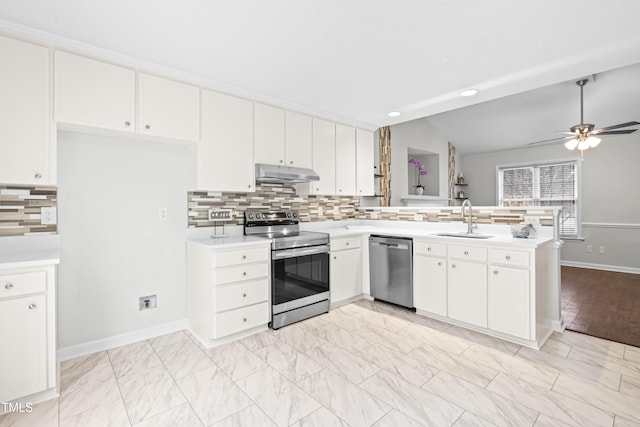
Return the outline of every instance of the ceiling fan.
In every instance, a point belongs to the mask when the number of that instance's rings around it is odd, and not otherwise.
[[[569,135],[565,137],[559,137],[530,143],[526,145],[532,145],[561,140],[567,140],[564,145],[568,150],[580,149],[582,153],[585,149],[597,147],[601,140],[598,136],[606,135],[627,134],[634,133],[637,129],[621,129],[633,126],[640,125],[640,122],[634,121],[604,127],[596,130],[594,124],[584,123],[583,114],[583,92],[584,86],[588,83],[588,79],[582,79],[575,82],[580,88],[580,124],[571,127],[569,132],[559,132]]]

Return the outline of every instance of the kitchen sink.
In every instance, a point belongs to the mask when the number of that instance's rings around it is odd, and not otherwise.
[[[446,237],[468,238],[477,239],[488,239],[496,236],[491,235],[488,235],[484,234],[474,233],[459,232],[457,233],[440,233],[434,234],[435,236]]]

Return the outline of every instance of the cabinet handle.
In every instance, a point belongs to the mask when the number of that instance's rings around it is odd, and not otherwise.
[[[442,266],[442,262],[438,262],[437,264],[438,266]]]
[[[494,270],[493,273],[494,275],[498,275],[499,271],[498,273],[498,270]]]
[[[37,305],[34,303],[30,303],[32,304],[29,304],[28,308],[29,310],[33,310],[37,308]]]
[[[243,255],[242,258],[244,260],[248,257],[245,255]]]
[[[293,164],[293,161],[288,162],[291,164]]]
[[[337,259],[337,256],[334,256],[333,258],[334,260]]]
[[[252,186],[250,183],[247,188],[251,189],[252,187]]]
[[[247,296],[247,294],[245,293],[243,293],[243,298],[246,298]]]
[[[511,258],[510,254],[509,256],[508,254],[505,258],[506,260],[510,260]]]
[[[243,322],[247,322],[247,318],[243,318]]]
[[[14,285],[12,283],[8,283],[5,285],[5,289],[7,290],[11,290],[12,289]]]
[[[456,268],[456,264],[452,264],[452,268]]]
[[[243,272],[243,276],[246,276],[248,274],[245,272]]]
[[[282,163],[285,161],[281,160],[278,162]]]
[[[42,178],[42,177],[41,173],[35,173],[34,176],[34,178],[38,180]]]
[[[469,255],[469,251],[464,251],[464,255],[466,256]]]
[[[427,250],[428,251],[430,252],[432,249],[431,247],[428,247]]]
[[[148,125],[145,125],[145,129],[148,129],[146,130],[150,129],[150,125],[146,124]]]
[[[318,188],[316,188],[316,191],[318,192],[321,190]]]
[[[126,127],[130,126],[130,122],[129,121],[125,121],[124,124]]]
[[[346,246],[349,246],[349,242],[346,242]]]

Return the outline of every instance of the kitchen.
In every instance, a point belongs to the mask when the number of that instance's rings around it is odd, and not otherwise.
[[[61,261],[58,272],[58,347],[60,360],[69,360],[78,355],[109,349],[114,365],[119,365],[116,347],[187,329],[186,260],[184,256],[184,242],[190,235],[237,232],[242,216],[236,216],[236,224],[221,221],[213,231],[198,227],[185,228],[186,221],[197,222],[202,211],[198,204],[225,207],[217,199],[241,205],[275,208],[271,205],[263,206],[263,200],[285,201],[307,215],[330,220],[355,220],[360,198],[355,195],[303,195],[275,186],[247,192],[246,187],[257,184],[246,176],[254,170],[240,167],[224,168],[225,164],[254,164],[251,151],[240,144],[224,146],[221,150],[241,160],[230,162],[222,156],[213,156],[208,159],[221,165],[206,171],[225,171],[222,177],[194,177],[192,144],[159,144],[144,132],[156,132],[155,125],[148,129],[135,116],[128,122],[138,125],[139,132],[106,132],[107,125],[79,126],[68,119],[55,135],[57,163],[49,167],[53,177],[57,166],[58,237],[62,243]],[[341,118],[322,115],[230,90],[226,91],[174,75],[173,81],[188,81],[194,85],[234,94],[267,106],[273,105],[327,122],[345,123]],[[189,183],[195,180],[222,180],[229,176],[225,184],[238,186],[228,193],[202,195]],[[347,306],[335,310],[335,316],[356,323],[367,317],[357,308]],[[247,103],[221,104],[219,99],[208,105],[220,112],[243,111]],[[157,309],[139,312],[138,297],[156,294]],[[243,354],[257,365],[246,344],[234,347],[239,360]],[[94,52],[88,56],[121,66],[127,65],[125,60],[112,61]],[[165,74],[137,63],[135,68],[146,75]],[[282,339],[293,333],[305,334],[293,327],[281,329]],[[346,127],[371,132],[373,128],[350,122]],[[328,415],[321,408],[311,405],[315,409],[302,411],[306,414]],[[466,179],[473,185],[473,173],[464,162]],[[188,109],[183,108],[171,113],[188,118]],[[144,351],[150,359],[156,359],[150,347],[145,346]],[[100,100],[115,95],[107,90],[100,93]],[[217,365],[223,367],[226,359],[218,354]],[[446,154],[446,144],[439,144],[437,150]],[[253,135],[245,135],[243,140],[253,144]],[[397,413],[387,409],[381,415],[388,413],[391,420]],[[247,383],[246,394],[238,393],[245,401],[250,390]],[[176,129],[159,129],[158,133],[171,133]],[[380,322],[399,323],[382,316]],[[251,411],[265,411],[256,403]],[[369,331],[369,340],[379,339]],[[439,185],[446,185],[447,179],[442,177]],[[446,167],[441,167],[439,174],[446,174]],[[394,173],[394,185],[401,175]],[[210,366],[203,358],[200,366]],[[374,179],[370,169],[366,178]],[[466,418],[475,414],[468,409]],[[392,161],[403,157],[392,155]],[[358,168],[337,168],[341,171]],[[447,160],[441,153],[440,162]],[[369,274],[363,267],[362,276]],[[233,207],[237,214],[243,210]],[[151,78],[151,85],[159,83]],[[189,134],[183,140],[193,139]]]

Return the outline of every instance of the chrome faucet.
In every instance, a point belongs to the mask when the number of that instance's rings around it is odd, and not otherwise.
[[[472,235],[473,231],[473,227],[474,228],[472,220],[472,205],[470,200],[469,199],[465,199],[461,206],[461,217],[464,218],[465,212],[465,207],[468,207],[468,229],[467,233]]]

